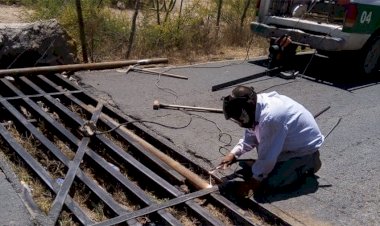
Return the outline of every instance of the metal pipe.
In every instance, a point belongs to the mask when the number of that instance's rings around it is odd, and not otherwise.
[[[183,79],[187,80],[189,78],[184,76],[183,76],[170,73],[164,72],[160,72],[152,70],[151,70],[144,68],[139,68],[133,67],[132,70],[144,72],[156,74],[163,76],[176,78]]]
[[[197,107],[189,106],[177,105],[173,105],[161,103],[157,100],[155,100],[153,104],[153,109],[156,110],[161,109],[159,108],[172,109],[181,109],[188,110],[203,111],[217,113],[223,113],[223,111],[224,110],[215,108]]]
[[[132,60],[124,61],[102,62],[98,63],[78,64],[59,65],[53,66],[36,67],[24,68],[20,68],[8,69],[0,70],[0,78],[6,76],[24,75],[29,74],[35,74],[54,73],[69,72],[67,71],[73,72],[83,70],[98,70],[118,68],[126,66],[135,65],[145,65],[149,64],[168,63],[168,58],[154,58],[152,59]]]
[[[203,189],[213,187],[208,182],[200,177],[196,174],[185,167],[181,164],[170,157],[156,148],[152,145],[128,129],[124,126],[122,126],[117,122],[107,115],[101,112],[100,119],[106,121],[107,121],[117,127],[123,132],[139,144],[141,145],[148,151],[157,157],[162,161],[171,167],[184,177],[193,185],[198,189]],[[82,105],[86,110],[90,112],[94,112],[96,108],[90,105]]]

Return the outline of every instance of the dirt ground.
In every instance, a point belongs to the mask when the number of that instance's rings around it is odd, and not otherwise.
[[[27,16],[28,12],[27,11],[24,7],[20,6],[11,6],[0,4],[0,23],[15,23],[26,22],[27,20]]]

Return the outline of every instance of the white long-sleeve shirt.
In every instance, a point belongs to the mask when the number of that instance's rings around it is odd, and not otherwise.
[[[300,104],[296,102],[287,96],[281,95],[276,92],[257,94],[257,100],[255,118],[258,124],[255,128],[245,129],[243,138],[238,143],[231,151],[237,158],[243,154],[251,150],[256,147],[258,154],[258,158],[252,166],[253,177],[260,181],[268,176],[278,161],[284,161],[294,157],[303,156],[317,151],[324,141],[324,137],[321,133],[315,120],[311,113]]]

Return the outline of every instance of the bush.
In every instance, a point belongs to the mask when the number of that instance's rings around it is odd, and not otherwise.
[[[185,5],[180,14],[178,8],[169,9],[160,6],[159,16],[161,20],[157,20],[157,12],[153,7],[152,1],[143,1],[139,14],[136,32],[130,57],[137,58],[155,57],[164,55],[168,57],[173,56],[184,58],[191,58],[198,54],[203,55],[213,54],[221,46],[245,46],[251,35],[249,24],[254,15],[254,0],[248,9],[245,20],[241,21],[242,13],[245,7],[246,0],[239,0],[223,1],[220,27],[216,28],[217,0],[204,1],[198,0],[184,1]],[[117,1],[113,0],[81,0],[85,31],[89,56],[91,61],[117,60],[125,58],[131,31],[131,20],[132,10],[119,10],[113,8]],[[80,43],[79,31],[75,0],[20,0],[24,4],[34,9],[35,13],[32,19],[47,19],[56,18],[76,41]],[[129,7],[134,4],[135,0],[122,0]],[[165,0],[160,0],[161,5]]]
[[[129,17],[123,14],[117,15],[114,9],[103,7],[103,4],[107,4],[110,2],[104,1],[100,5],[101,1],[89,0],[81,0],[82,12],[84,20],[86,43],[89,55],[91,61],[100,61],[106,59],[122,58],[123,51],[123,47],[127,41],[130,30],[129,25]],[[57,1],[45,0],[22,0],[25,5],[34,9],[34,13],[32,16],[31,20],[40,20],[56,18],[77,43],[80,43],[78,19],[75,2],[74,0]],[[77,49],[79,53],[82,49]]]

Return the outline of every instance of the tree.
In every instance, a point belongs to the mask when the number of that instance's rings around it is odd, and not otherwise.
[[[128,43],[128,46],[126,55],[126,59],[128,59],[130,56],[132,49],[133,44],[136,31],[136,27],[137,19],[138,14],[140,5],[140,0],[136,0],[134,9],[134,13],[132,18],[131,31]]]

